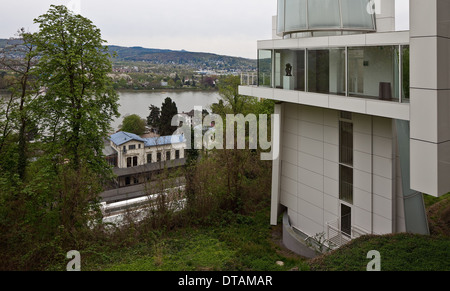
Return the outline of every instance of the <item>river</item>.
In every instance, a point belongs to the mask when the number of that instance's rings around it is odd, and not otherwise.
[[[114,130],[118,130],[124,116],[128,114],[136,114],[145,119],[150,113],[149,108],[152,104],[160,108],[166,97],[170,97],[176,103],[179,113],[184,112],[188,112],[194,109],[194,106],[201,106],[209,111],[210,107],[213,103],[217,103],[220,97],[219,93],[215,91],[210,92],[204,91],[172,91],[162,92],[158,91],[154,92],[150,91],[124,91],[119,93],[119,105],[120,103],[119,111],[121,115],[118,119],[114,120],[111,125]],[[7,92],[0,92],[0,96],[2,95],[6,96]]]
[[[117,130],[126,114],[136,114],[145,119],[150,113],[149,106],[154,105],[160,108],[166,97],[169,97],[176,103],[179,113],[184,112],[188,112],[194,109],[194,106],[201,106],[209,111],[211,105],[218,102],[220,96],[218,92],[192,91],[182,91],[154,92],[148,91],[142,92],[125,91],[127,92],[119,92],[120,99],[119,102],[120,105],[119,110],[121,117],[115,120],[112,125],[113,129]]]

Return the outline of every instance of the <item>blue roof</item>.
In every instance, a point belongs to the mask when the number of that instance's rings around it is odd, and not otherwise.
[[[162,137],[148,138],[142,138],[138,135],[122,131],[111,135],[110,140],[118,146],[120,146],[128,142],[133,141],[143,142],[146,148],[147,147],[157,146],[164,145],[180,143],[183,143],[185,140],[183,135],[166,136]]]
[[[133,140],[143,142],[145,142],[145,140],[137,135],[135,134],[130,133],[121,131],[112,135],[111,134],[110,140],[115,144],[118,146],[119,146]]]

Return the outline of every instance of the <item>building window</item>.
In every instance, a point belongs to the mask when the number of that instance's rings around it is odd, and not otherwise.
[[[402,102],[405,103],[409,103],[410,101],[410,50],[409,46],[402,46]]]
[[[138,148],[141,149],[141,144],[138,144]]]
[[[131,180],[130,177],[126,177],[125,180],[125,185],[128,186],[131,184]]]
[[[152,163],[152,154],[147,154],[147,163],[150,164]]]
[[[166,161],[170,161],[171,159],[171,151],[167,151],[166,154]]]
[[[133,157],[133,167],[134,167],[138,166],[138,157]]]
[[[180,150],[176,150],[175,153],[175,159],[180,159]]]
[[[346,165],[340,165],[340,175],[339,192],[340,200],[344,201],[350,204],[353,204],[353,168],[345,166]]]
[[[133,177],[133,183],[135,184],[139,184],[139,179],[137,177]]]
[[[129,145],[129,150],[135,150],[136,149],[136,145]]]
[[[348,122],[340,121],[340,163],[343,164],[351,166],[353,165],[353,124]]]
[[[344,201],[348,203],[353,204],[353,163],[354,159],[353,146],[353,132],[352,113],[346,112],[341,112],[340,115],[341,119],[339,125],[339,160],[340,166],[339,170],[340,176],[340,183],[339,190],[340,200]]]

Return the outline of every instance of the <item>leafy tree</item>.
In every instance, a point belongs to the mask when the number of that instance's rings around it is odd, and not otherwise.
[[[80,169],[81,164],[86,163],[93,171],[100,172],[107,168],[106,163],[101,155],[103,146],[103,138],[107,136],[113,118],[119,116],[118,109],[118,94],[114,91],[111,80],[107,75],[112,71],[112,67],[108,48],[103,45],[105,41],[101,38],[101,32],[90,20],[80,15],[74,15],[64,6],[58,6],[52,5],[47,13],[35,19],[35,23],[39,25],[39,31],[33,37],[40,59],[36,69],[40,79],[47,92],[41,96],[43,129],[46,133],[45,141],[51,141],[51,146],[48,150],[54,155],[69,162],[70,166],[76,169]]]
[[[146,130],[146,121],[139,116],[135,114],[131,115],[128,115],[124,117],[123,122],[121,126],[121,130],[123,131],[140,135],[144,134]]]
[[[178,114],[178,110],[175,102],[169,97],[167,97],[162,105],[161,110],[160,134],[163,136],[167,136],[171,135],[176,131],[177,127],[172,126],[171,123],[174,116]]]

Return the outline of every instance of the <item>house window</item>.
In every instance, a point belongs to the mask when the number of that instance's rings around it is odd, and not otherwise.
[[[139,179],[137,177],[133,177],[133,183],[135,184],[139,184]]]
[[[129,145],[129,150],[135,150],[136,149],[136,145]]]
[[[166,161],[170,161],[171,159],[171,153],[172,152],[168,151],[166,153]]]
[[[175,153],[175,159],[180,159],[180,150],[176,150]]]
[[[162,156],[160,152],[158,153],[157,154],[157,162],[161,162],[162,158]]]
[[[133,167],[134,167],[138,166],[138,157],[133,157]]]
[[[132,159],[133,158],[129,157],[127,159],[127,168],[133,167],[132,166]]]
[[[147,154],[147,163],[150,164],[152,163],[152,154]]]
[[[141,149],[141,144],[138,144],[138,148]]]
[[[128,186],[131,184],[131,180],[130,177],[126,177],[125,180],[125,185]]]

